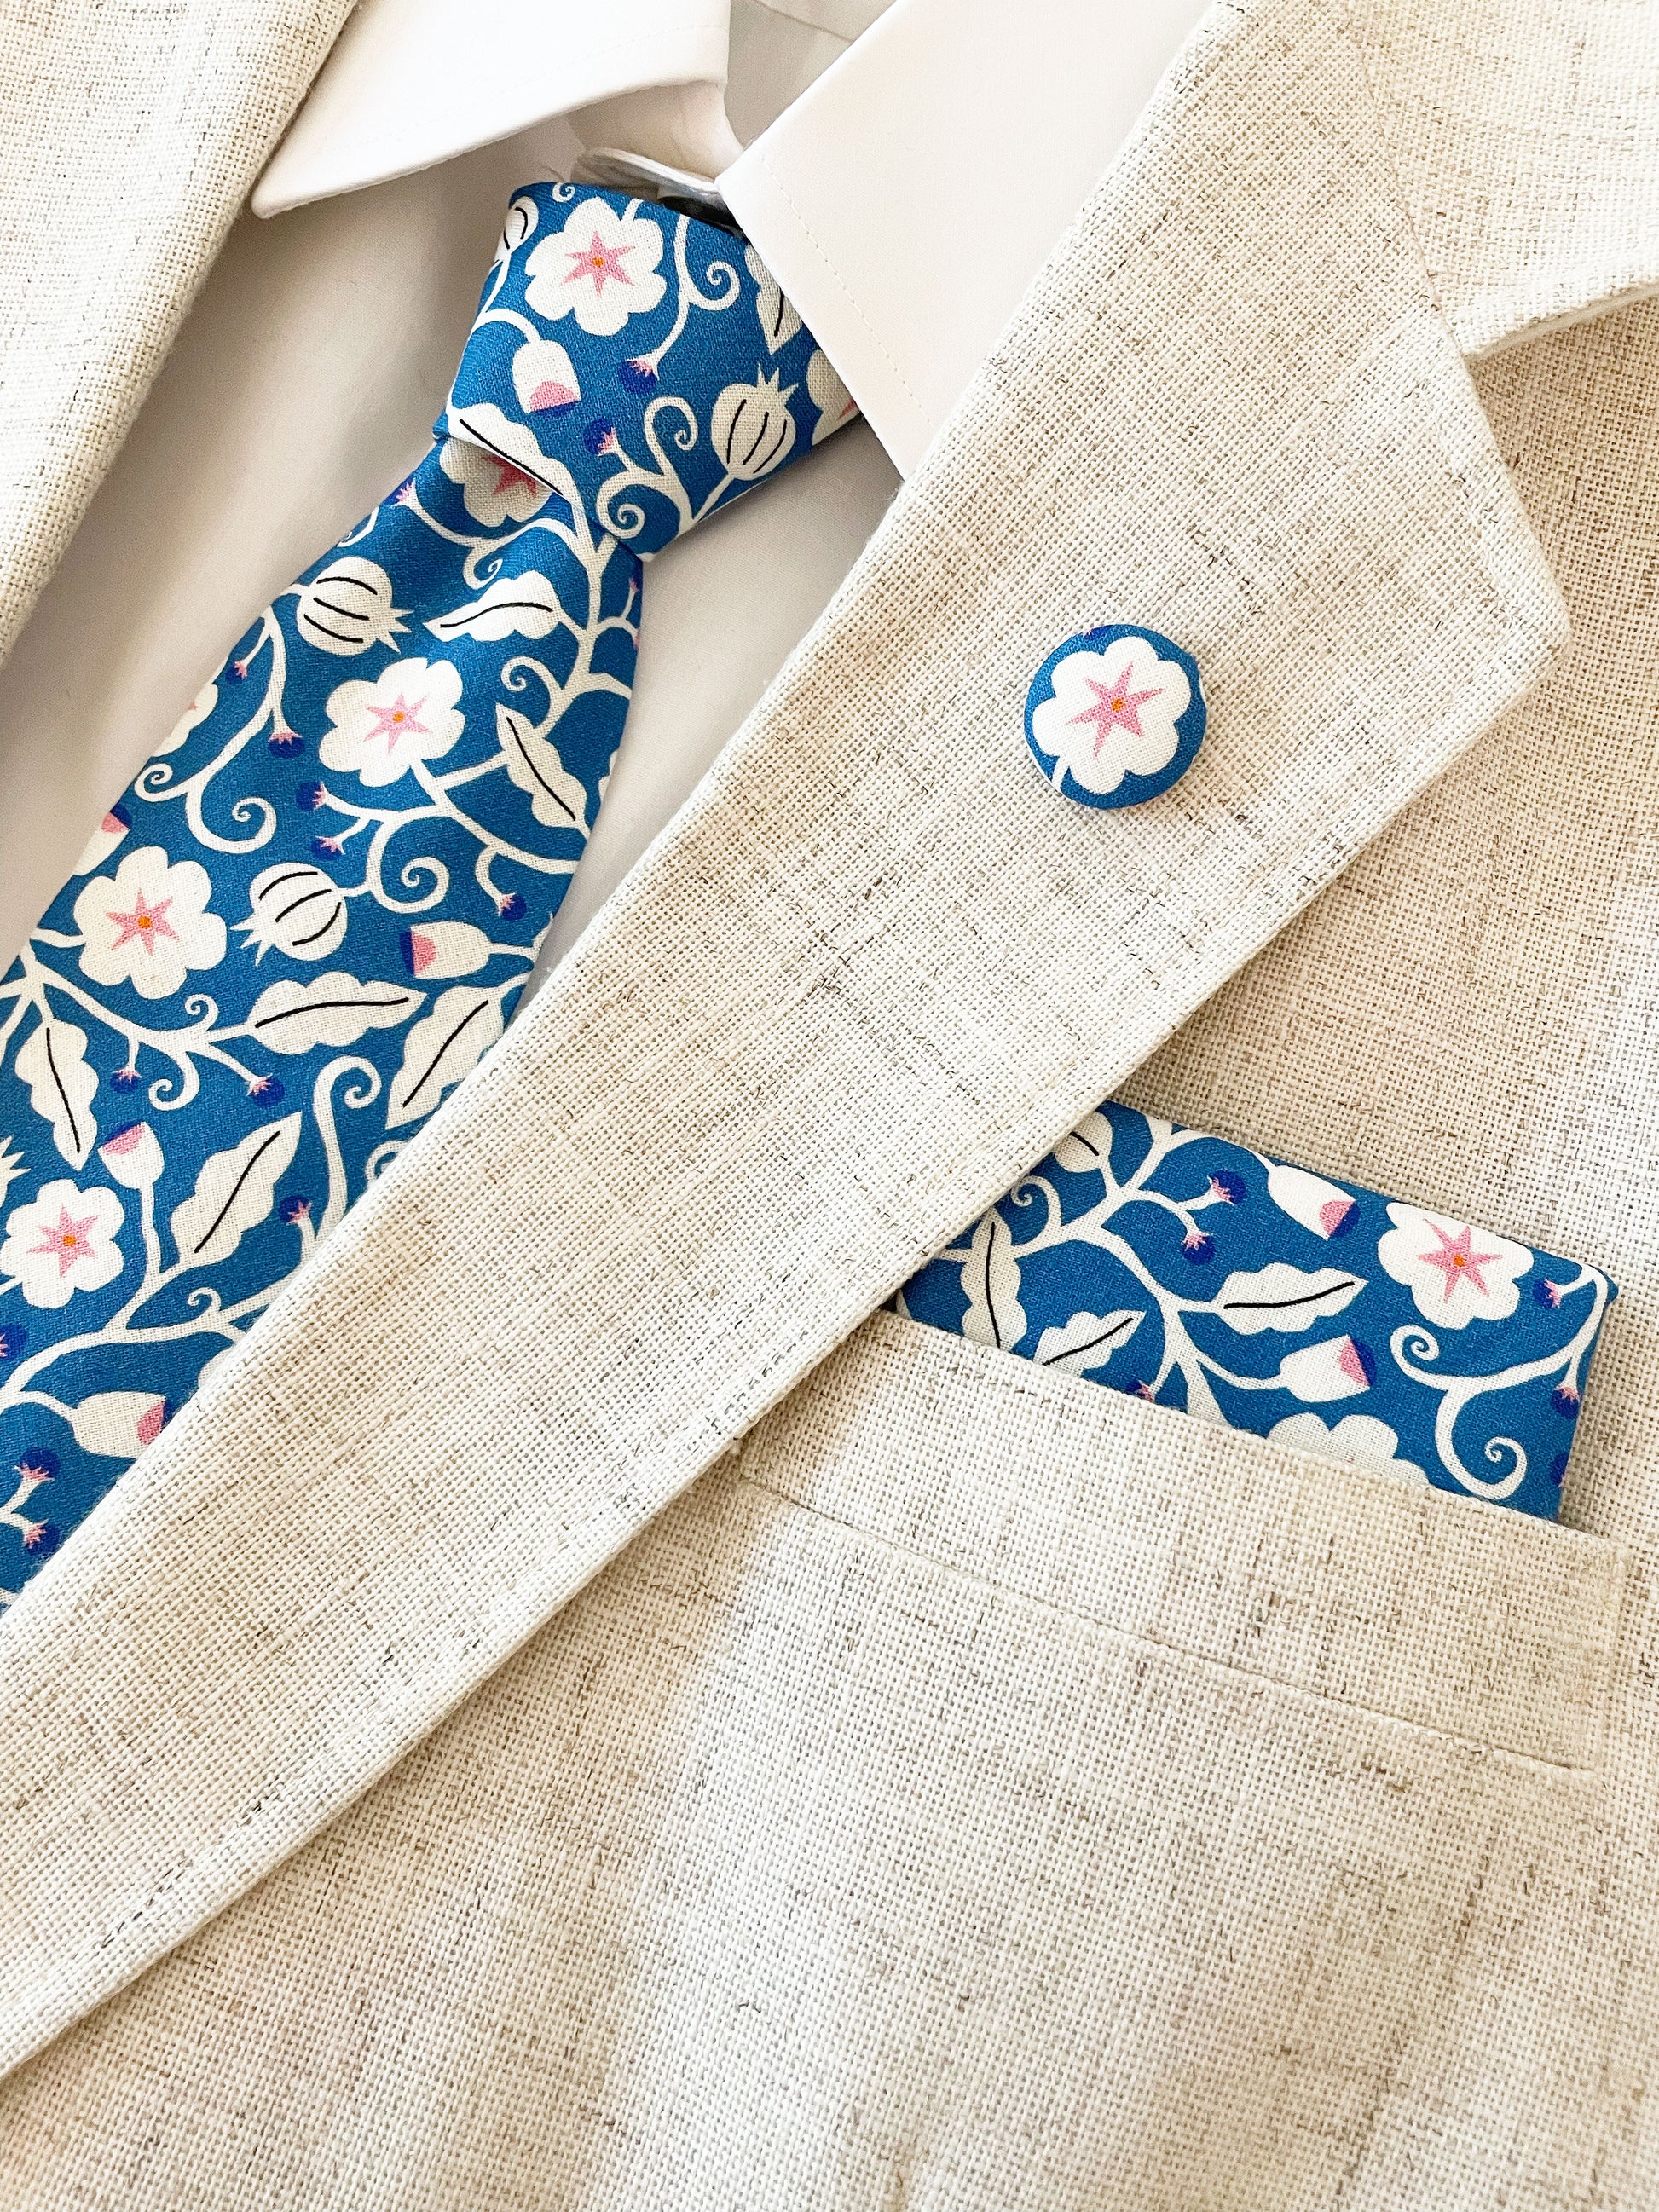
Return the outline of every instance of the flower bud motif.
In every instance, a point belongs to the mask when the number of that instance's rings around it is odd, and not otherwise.
[[[718,396],[711,416],[710,435],[714,449],[728,473],[739,482],[753,482],[769,473],[787,458],[795,443],[796,426],[787,404],[796,387],[781,388],[781,373],[775,371],[749,384],[729,384]]]
[[[94,1394],[81,1401],[70,1413],[70,1425],[76,1442],[83,1450],[106,1456],[134,1459],[161,1431],[173,1410],[168,1400],[152,1390],[122,1390]]]
[[[385,568],[372,560],[353,555],[337,557],[301,587],[295,624],[305,643],[334,656],[354,656],[375,645],[389,645],[409,627],[400,617],[408,611],[393,606],[392,579]]]
[[[167,736],[155,749],[158,754],[170,753],[185,742],[196,729],[213,714],[218,703],[219,692],[216,682],[210,680],[200,688],[189,705],[175,722]],[[228,667],[224,673],[228,679],[231,678],[232,671]]]
[[[1279,1382],[1303,1403],[1329,1402],[1364,1394],[1372,1387],[1376,1373],[1376,1359],[1369,1346],[1352,1336],[1345,1335],[1303,1348],[1285,1357],[1279,1370]]]
[[[561,414],[578,403],[581,396],[579,377],[567,349],[556,341],[538,339],[527,342],[516,351],[512,364],[513,382],[520,405],[526,413]]]
[[[76,875],[88,874],[100,867],[129,834],[131,818],[125,804],[118,803],[105,815],[83,848],[74,870]]]
[[[249,886],[251,913],[240,925],[246,946],[256,949],[256,963],[270,949],[309,963],[336,951],[346,934],[348,913],[346,897],[325,870],[303,862],[278,863],[261,872]]]
[[[491,957],[491,943],[483,931],[471,924],[453,921],[435,921],[413,926],[401,933],[400,946],[404,961],[410,974],[418,979],[441,979],[471,974],[483,967]]]
[[[1325,1241],[1350,1232],[1359,1218],[1355,1201],[1350,1192],[1307,1170],[1273,1161],[1267,1165],[1267,1192],[1273,1203],[1301,1226]]]
[[[113,1181],[129,1188],[140,1189],[153,1186],[163,1170],[164,1161],[161,1146],[149,1123],[140,1120],[118,1129],[97,1148],[99,1158]]]

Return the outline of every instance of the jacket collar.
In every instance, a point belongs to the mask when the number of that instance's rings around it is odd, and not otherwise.
[[[831,609],[702,790],[488,1063],[349,1217],[299,1284],[26,1594],[0,1634],[0,1851],[11,1871],[11,1938],[0,1965],[0,2057],[15,2062],[139,1972],[292,1851],[454,1707],[655,1512],[1230,975],[1548,665],[1562,611],[1427,281],[1356,47],[1327,0],[1224,8],[1176,67]],[[1161,801],[1111,816],[1072,807],[1034,773],[1020,722],[1031,674],[1068,635],[1113,617],[1153,625],[1196,655],[1211,703],[1211,735],[1192,773]]]

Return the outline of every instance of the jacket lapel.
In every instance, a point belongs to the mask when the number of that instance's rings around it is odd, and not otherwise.
[[[0,349],[0,655],[9,649],[125,434],[262,163],[350,10],[350,0],[176,0],[161,36],[147,10],[89,7],[79,0],[46,0],[0,20],[0,79],[7,87],[4,143],[0,148],[0,295],[8,307]]]
[[[1384,130],[1440,306],[1466,356],[1485,356],[1659,290],[1659,27],[1650,8],[1516,0],[1368,0],[1355,15]]]
[[[0,1852],[10,1871],[11,1937],[0,1967],[0,2056],[11,2063],[122,1984],[294,1850],[453,1708],[674,1495],[1266,941],[1438,771],[1543,672],[1562,634],[1559,605],[1429,289],[1355,48],[1325,0],[1224,9],[1176,69],[836,601],[708,782],[492,1058],[335,1235],[313,1268],[23,1597],[0,1634]],[[1192,773],[1162,800],[1113,816],[1071,806],[1033,771],[1020,721],[1031,674],[1068,635],[1111,617],[1154,625],[1196,655],[1211,705],[1210,737]]]

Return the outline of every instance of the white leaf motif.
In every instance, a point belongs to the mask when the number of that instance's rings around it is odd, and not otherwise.
[[[815,447],[856,416],[859,409],[844,383],[821,349],[813,351],[808,364],[806,380],[809,399],[818,413],[811,441]]]
[[[1112,1125],[1105,1115],[1094,1110],[1055,1146],[1054,1157],[1060,1166],[1071,1174],[1104,1173],[1109,1166],[1112,1144]]]
[[[1254,1335],[1269,1330],[1299,1332],[1341,1311],[1364,1286],[1366,1279],[1346,1269],[1327,1268],[1308,1273],[1284,1261],[1274,1261],[1258,1270],[1232,1272],[1222,1285],[1212,1310],[1239,1334]]]
[[[252,1130],[238,1146],[210,1155],[201,1170],[192,1195],[173,1211],[169,1224],[180,1262],[185,1266],[215,1265],[237,1250],[243,1235],[264,1220],[272,1207],[276,1182],[292,1161],[298,1142],[303,1117],[297,1111],[272,1124]]]
[[[431,1013],[409,1030],[400,1069],[390,1086],[386,1127],[390,1129],[427,1115],[436,1106],[444,1091],[466,1075],[503,1030],[499,1000],[494,993],[470,986],[456,986],[441,994]]]
[[[76,1025],[44,1017],[15,1054],[16,1073],[29,1086],[31,1103],[36,1113],[51,1124],[58,1152],[74,1167],[84,1165],[98,1133],[90,1103],[98,1087],[98,1076],[86,1060],[87,1034]]]
[[[428,620],[425,626],[434,635],[447,642],[460,635],[482,641],[499,641],[516,634],[537,640],[544,637],[561,621],[562,605],[550,579],[534,569],[495,579],[477,599]]]
[[[1144,1316],[1136,1310],[1117,1310],[1103,1316],[1085,1310],[1075,1313],[1063,1327],[1046,1328],[1039,1340],[1035,1356],[1036,1363],[1080,1377],[1102,1366],[1134,1334]]]
[[[799,313],[783,294],[775,277],[751,246],[746,246],[744,257],[747,267],[757,287],[756,310],[769,353],[775,353],[803,327]]]
[[[1188,1417],[1204,1421],[1213,1426],[1231,1427],[1201,1370],[1193,1364],[1182,1371],[1186,1391],[1185,1410]]]
[[[498,738],[512,782],[530,797],[533,816],[544,826],[586,831],[586,793],[580,781],[566,770],[556,746],[537,733],[526,717],[508,707],[497,705]]]
[[[1271,1441],[1395,1479],[1427,1486],[1430,1480],[1422,1467],[1397,1456],[1398,1437],[1395,1431],[1376,1416],[1350,1413],[1330,1426],[1315,1413],[1299,1413],[1282,1419],[1267,1432]]]
[[[255,1002],[247,1018],[250,1032],[273,1052],[297,1055],[323,1046],[339,1048],[353,1044],[370,1029],[396,1026],[425,1002],[426,993],[391,983],[363,982],[344,972],[329,972],[307,985],[288,978],[269,987]]]
[[[968,1303],[961,1333],[971,1340],[1012,1352],[1025,1332],[1028,1319],[1018,1299],[1022,1275],[1014,1252],[1012,1231],[994,1207],[978,1222],[971,1239],[970,1257],[962,1270]]]

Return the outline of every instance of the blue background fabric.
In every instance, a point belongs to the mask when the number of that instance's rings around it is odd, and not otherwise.
[[[1614,1290],[1606,1275],[1432,1212],[1270,1160],[1238,1146],[1109,1103],[1090,1116],[964,1237],[913,1278],[896,1303],[910,1316],[1069,1373],[1333,1458],[1554,1519],[1595,1337]]]
[[[594,821],[626,715],[635,665],[643,560],[850,418],[847,393],[753,252],[721,229],[621,196],[555,183],[517,193],[433,452],[411,477],[256,620],[100,827],[0,991],[0,1602],[58,1546],[503,1030]]]

